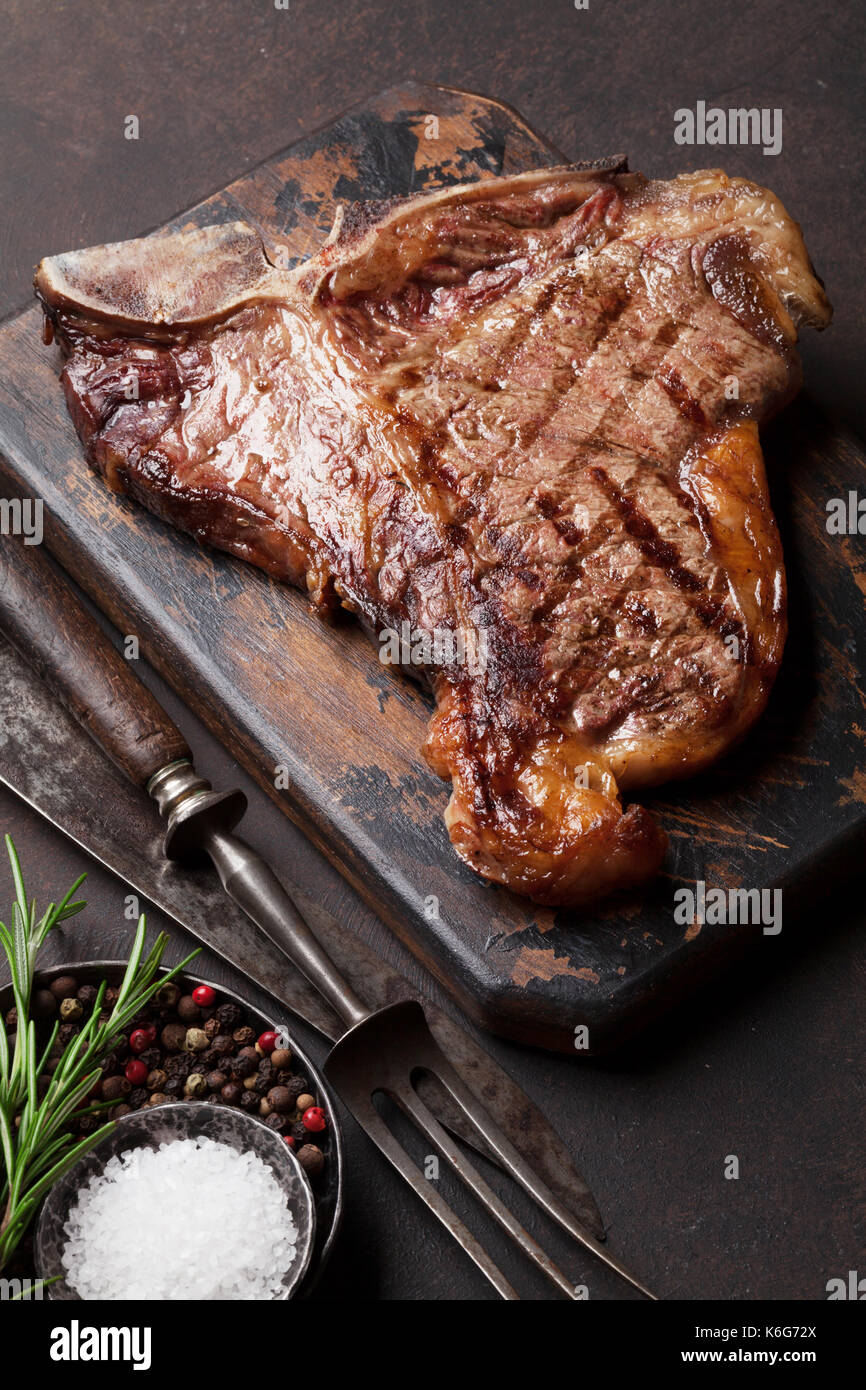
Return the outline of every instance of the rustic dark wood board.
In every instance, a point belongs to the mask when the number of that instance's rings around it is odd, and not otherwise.
[[[675,888],[702,879],[712,886],[783,887],[787,929],[808,895],[851,864],[866,840],[866,708],[861,669],[866,643],[866,567],[862,537],[830,537],[825,530],[826,498],[866,491],[866,460],[857,445],[801,401],[765,439],[789,570],[792,636],[768,714],[742,748],[709,774],[648,798],[672,838],[667,871],[650,889],[584,915],[538,908],[481,882],[454,857],[441,818],[448,793],[418,754],[430,706],[423,692],[379,664],[365,639],[352,627],[329,629],[311,615],[303,598],[228,557],[200,549],[126,500],[113,497],[85,467],[57,385],[57,353],[41,345],[38,313],[32,309],[0,328],[0,440],[8,492],[44,498],[49,546],[123,632],[139,634],[143,653],[473,1015],[493,1031],[542,1045],[572,1050],[576,1026],[588,1025],[591,1051],[606,1049],[726,962],[741,958],[748,942],[772,952],[774,940],[749,927],[677,925],[673,912]],[[499,103],[440,87],[405,84],[367,102],[175,220],[172,228],[242,217],[259,226],[273,254],[289,264],[313,251],[330,227],[336,201],[386,197],[465,178],[511,172],[563,158]],[[274,768],[286,768],[290,787],[275,789]],[[611,154],[612,150],[576,151],[578,159]],[[428,138],[430,116],[439,118],[436,138]]]

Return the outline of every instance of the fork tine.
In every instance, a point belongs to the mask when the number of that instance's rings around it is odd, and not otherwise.
[[[468,1119],[499,1158],[503,1166],[537,1204],[569,1234],[627,1282],[651,1300],[658,1301],[656,1296],[633,1275],[590,1234],[582,1228],[568,1209],[539,1177],[491,1117],[433,1040],[436,1056],[434,1065],[430,1066]]]
[[[519,1222],[458,1148],[409,1083],[408,1087],[391,1093],[392,1097],[416,1125],[432,1142],[442,1156],[486,1209],[532,1261],[536,1264],[559,1289],[572,1299],[576,1298],[575,1287]]]
[[[477,1240],[440,1195],[432,1182],[426,1180],[370,1101],[362,1106],[354,1097],[352,1112],[357,1121],[393,1166],[409,1184],[455,1239],[504,1300],[513,1301],[520,1297]]]

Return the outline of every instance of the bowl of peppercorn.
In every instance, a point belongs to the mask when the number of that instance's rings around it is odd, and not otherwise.
[[[288,1023],[277,1007],[267,1014],[229,989],[184,973],[167,982],[130,1024],[113,1050],[100,1059],[101,1080],[76,1113],[75,1137],[86,1137],[106,1123],[165,1106],[192,1102],[249,1115],[272,1132],[293,1155],[311,1191],[315,1214],[315,1236],[303,1282],[292,1296],[307,1297],[311,1293],[336,1241],[342,1212],[342,1145],[333,1099],[326,1082],[293,1037]],[[92,1014],[102,987],[101,1012],[106,1016],[115,1004],[126,967],[124,962],[98,961],[59,966],[38,972],[33,986],[32,1013],[37,1025],[37,1050],[46,1045],[56,1023],[57,1033],[38,1084],[46,1087],[62,1051]],[[9,1035],[15,1030],[12,989],[0,989],[0,1009]]]

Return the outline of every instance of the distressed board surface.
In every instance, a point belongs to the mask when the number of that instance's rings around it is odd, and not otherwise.
[[[573,1050],[575,1027],[587,1024],[591,1051],[605,1050],[731,959],[750,960],[743,947],[773,950],[759,927],[675,921],[674,891],[702,880],[722,889],[783,887],[786,924],[830,875],[847,871],[866,841],[866,702],[861,671],[866,644],[864,538],[827,535],[826,500],[866,486],[866,462],[857,445],[801,400],[766,434],[765,449],[788,562],[792,626],[785,661],[766,717],[741,748],[709,774],[643,798],[659,816],[672,841],[666,871],[649,889],[583,914],[539,908],[480,881],[455,858],[441,818],[448,792],[418,754],[432,704],[421,690],[379,664],[367,641],[352,626],[329,628],[312,616],[303,597],[222,554],[205,551],[108,490],[86,469],[57,384],[57,351],[41,345],[39,314],[32,309],[0,328],[0,441],[7,493],[44,498],[49,547],[125,634],[136,633],[148,658],[474,1017],[491,1030],[543,1046]],[[375,98],[261,166],[173,223],[172,229],[241,217],[259,227],[272,254],[289,264],[309,254],[328,232],[337,202],[398,195],[455,181],[518,171],[563,159],[506,106],[447,88],[407,84]],[[576,158],[600,158],[614,150],[572,151]],[[285,789],[273,785],[276,768],[284,768]]]

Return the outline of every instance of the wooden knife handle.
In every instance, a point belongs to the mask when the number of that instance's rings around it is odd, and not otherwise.
[[[18,538],[5,536],[0,539],[0,628],[85,730],[132,781],[143,786],[157,770],[175,759],[192,757],[180,731],[116,649],[64,579],[37,546],[27,546]]]

